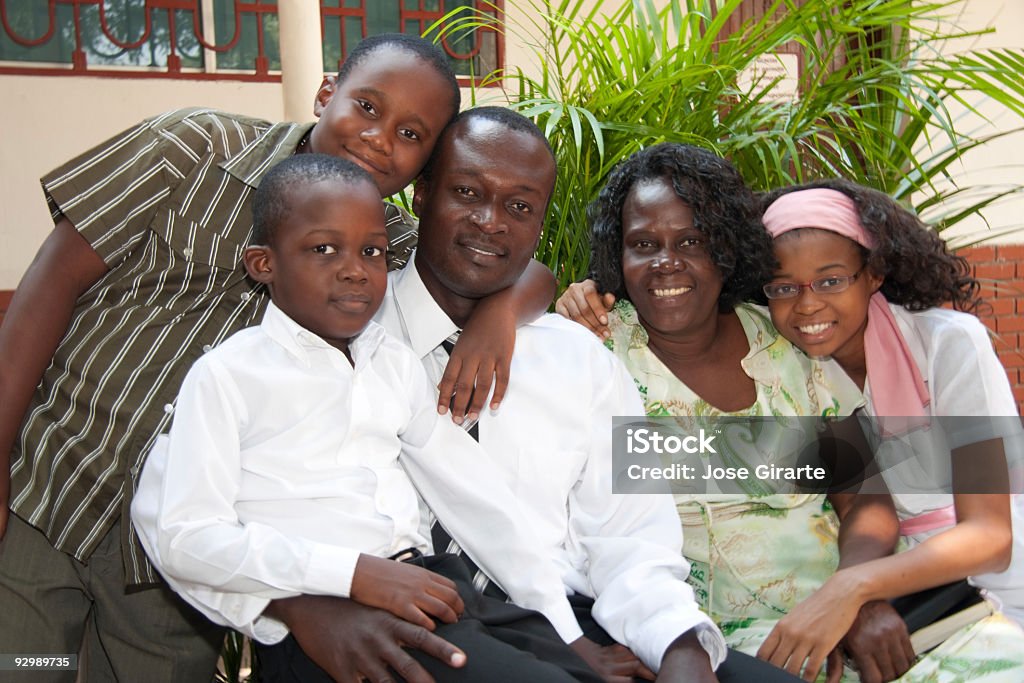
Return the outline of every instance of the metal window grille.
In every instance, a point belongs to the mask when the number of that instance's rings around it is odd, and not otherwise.
[[[0,0],[0,74],[63,75],[90,75],[124,78],[221,79],[258,82],[279,82],[277,0]],[[462,7],[492,16],[501,11],[504,3],[481,0],[321,0],[321,27],[325,73],[336,71],[350,47],[368,35],[392,31],[418,34],[451,11]],[[446,37],[442,44],[465,83],[480,79],[503,65],[504,44],[501,34],[493,28],[483,27]]]

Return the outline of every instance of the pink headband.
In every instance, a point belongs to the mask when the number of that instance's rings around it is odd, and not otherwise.
[[[880,417],[923,417],[930,398],[919,369],[890,309],[888,303],[880,291],[871,296],[868,311],[868,322],[864,334],[864,345],[868,379],[871,390],[875,414]],[[840,191],[823,188],[793,191],[781,196],[768,207],[763,216],[763,223],[773,238],[798,228],[810,228],[826,230],[843,236],[869,249],[873,248],[874,240],[861,223],[853,199]],[[898,430],[886,429],[883,423],[882,431],[891,433]]]
[[[791,230],[801,228],[815,228],[827,230],[841,235],[869,249],[873,249],[874,243],[872,236],[862,227],[853,199],[840,191],[823,188],[792,191],[776,199],[764,213],[763,222],[770,235],[774,238]]]

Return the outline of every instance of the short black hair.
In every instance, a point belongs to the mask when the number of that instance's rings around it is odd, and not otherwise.
[[[718,302],[719,311],[728,311],[742,301],[755,299],[760,288],[773,274],[775,263],[770,238],[761,221],[758,200],[729,161],[706,149],[681,143],[661,143],[635,153],[612,171],[597,198],[588,208],[588,217],[591,228],[591,275],[602,292],[613,292],[617,298],[628,298],[622,274],[622,252],[623,248],[622,209],[633,186],[640,182],[663,178],[669,181],[678,197],[693,210],[695,228],[705,236],[709,255],[721,274],[722,288]]]
[[[250,241],[251,245],[273,245],[276,229],[292,209],[288,196],[294,187],[333,179],[344,185],[354,186],[364,182],[377,187],[373,179],[367,171],[350,161],[332,155],[310,153],[292,155],[272,167],[262,180],[255,194],[253,202],[253,229]]]
[[[557,168],[557,161],[553,150],[548,140],[540,129],[532,120],[509,108],[497,106],[482,106],[468,109],[460,113],[452,119],[438,138],[438,141],[419,177],[425,180],[429,180],[432,174],[434,164],[442,146],[442,142],[459,123],[473,119],[482,119],[495,122],[511,130],[525,133],[541,141],[551,156]]]
[[[910,211],[887,194],[842,178],[819,180],[771,191],[764,196],[762,203],[764,209],[783,195],[796,191],[817,188],[831,189],[845,194],[853,201],[861,224],[873,238],[875,246],[870,250],[861,248],[865,255],[865,264],[873,273],[884,278],[880,290],[888,301],[914,311],[926,310],[949,302],[955,309],[978,313],[988,308],[979,295],[980,287],[966,259],[951,252],[945,240]]]
[[[461,94],[455,73],[447,56],[442,49],[432,42],[415,35],[399,33],[383,33],[367,37],[358,43],[346,57],[338,72],[336,81],[339,85],[344,81],[352,70],[378,49],[391,48],[410,53],[431,67],[446,81],[450,91],[450,99],[453,115],[461,109]]]

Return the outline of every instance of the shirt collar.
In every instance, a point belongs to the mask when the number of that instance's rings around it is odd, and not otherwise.
[[[740,304],[734,309],[740,321],[749,345],[749,351],[741,361],[741,366],[749,377],[757,382],[768,385],[777,383],[778,371],[775,366],[776,360],[772,357],[778,355],[789,346],[789,342],[782,337],[771,322],[768,312],[747,304]]]
[[[420,359],[424,358],[440,345],[444,340],[454,333],[459,332],[459,328],[441,308],[427,289],[416,267],[414,252],[407,266],[392,275],[392,294],[400,314],[409,344]]]
[[[332,359],[331,363],[348,365],[348,361],[340,351],[317,335],[304,328],[289,317],[270,300],[261,323],[261,328],[270,338],[307,367],[314,366],[319,358],[327,357]],[[365,366],[384,340],[385,331],[382,326],[371,320],[363,331],[351,340],[349,349],[357,370]]]
[[[294,153],[300,141],[313,127],[315,123],[279,123],[273,125],[263,134],[248,144],[235,156],[219,165],[225,172],[256,189],[264,176],[273,165]]]
[[[782,339],[770,321],[767,313],[749,305],[739,304],[734,309],[749,344],[749,349],[740,364],[753,380],[770,383],[774,373],[770,349],[778,343],[785,345],[789,343]],[[635,307],[625,298],[616,303],[617,316],[612,318],[612,331],[619,344],[625,342],[628,356],[642,358],[648,353],[649,336],[646,330],[639,321]]]

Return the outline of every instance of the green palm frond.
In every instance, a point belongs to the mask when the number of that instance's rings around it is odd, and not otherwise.
[[[563,285],[586,275],[589,255],[586,210],[613,166],[638,149],[667,139],[706,146],[730,158],[751,185],[760,190],[824,176],[840,175],[915,202],[917,210],[945,228],[1022,191],[1022,186],[963,186],[957,182],[958,163],[967,152],[1000,139],[1009,132],[965,131],[963,111],[977,119],[981,100],[1018,119],[1014,131],[1024,122],[1024,50],[996,49],[944,54],[947,41],[978,35],[955,26],[963,0],[772,0],[761,18],[745,22],[738,31],[726,31],[744,3],[740,0],[523,0],[530,9],[517,24],[504,15],[461,8],[433,27],[440,35],[488,24],[530,46],[539,67],[534,71],[515,69],[499,74],[514,107],[535,120],[549,138],[559,163],[557,185],[538,258],[553,268]],[[786,102],[771,95],[779,79],[744,77],[757,60],[791,50],[794,45],[802,51],[798,99]]]

